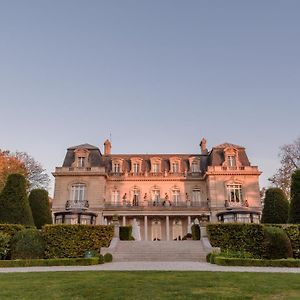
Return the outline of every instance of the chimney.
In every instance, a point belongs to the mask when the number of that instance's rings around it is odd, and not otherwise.
[[[206,145],[207,142],[205,138],[202,138],[201,143],[200,141],[201,154],[208,154],[208,151]]]
[[[104,143],[104,155],[106,155],[106,156],[111,154],[111,150],[112,146],[111,147],[111,142],[107,139]]]

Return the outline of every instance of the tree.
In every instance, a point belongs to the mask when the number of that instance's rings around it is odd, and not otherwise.
[[[0,191],[2,190],[5,185],[8,175],[14,173],[19,173],[25,175],[23,176],[27,176],[27,170],[25,166],[25,164],[15,157],[9,155],[9,151],[1,151],[0,149]]]
[[[48,193],[46,190],[42,189],[35,189],[30,192],[29,198],[29,202],[31,209],[34,221],[36,227],[40,229],[41,228],[46,224],[52,224],[52,220],[50,207]]]
[[[0,223],[19,224],[28,225],[30,226],[34,224],[30,207],[27,195],[26,186],[26,180],[24,176],[20,174],[10,174],[7,179],[7,181],[0,195]]]
[[[281,166],[273,176],[268,180],[273,183],[275,187],[278,187],[282,189],[288,198],[290,197],[290,193],[291,177],[292,173],[297,169],[300,168],[300,136],[294,143],[290,144],[283,145],[280,149],[279,156],[281,160]]]
[[[39,162],[35,161],[35,159],[26,152],[20,152],[12,153],[9,151],[0,151],[0,192],[4,185],[8,175],[14,173],[18,173],[23,174],[26,178],[28,182],[28,186],[29,190],[35,189],[36,188],[40,188],[47,189],[49,185],[50,180],[48,175],[43,168]]]
[[[288,218],[289,203],[283,191],[279,188],[270,188],[266,190],[264,204],[261,221],[262,223],[283,224],[287,222]]]
[[[294,223],[299,224],[300,222],[300,169],[298,169],[292,174],[291,193],[291,197],[289,213],[289,223]]]

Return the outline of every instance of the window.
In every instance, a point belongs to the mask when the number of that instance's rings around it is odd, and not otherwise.
[[[133,173],[135,174],[139,174],[140,172],[140,164],[138,163],[133,163]]]
[[[120,192],[117,190],[113,190],[112,193],[111,201],[113,205],[120,205]]]
[[[201,194],[200,190],[193,190],[192,195],[192,203],[195,205],[199,205],[201,202]]]
[[[200,172],[199,163],[197,161],[193,161],[192,164],[192,172],[195,173]]]
[[[153,173],[159,173],[159,163],[154,163],[153,166]]]
[[[231,185],[227,185],[227,189],[228,201],[230,202],[241,203],[242,201],[242,189],[241,185],[237,184],[233,184]]]
[[[179,163],[177,162],[173,162],[172,165],[172,172],[174,173],[178,173],[179,171]]]
[[[180,201],[180,191],[178,190],[173,190],[172,193],[172,201],[174,205],[178,205]]]
[[[156,206],[159,204],[160,200],[160,190],[156,189],[155,189],[153,190],[152,191],[152,197],[153,205]]]
[[[132,203],[133,206],[139,206],[139,203],[140,193],[138,189],[134,189],[132,193],[133,196]]]
[[[78,165],[76,165],[80,168],[84,167],[85,157],[78,157]]]
[[[232,168],[235,167],[236,167],[236,156],[232,155],[229,155],[228,158],[228,166]]]
[[[71,201],[72,199],[75,203],[77,202],[84,201],[85,199],[86,189],[86,185],[84,184],[76,184],[72,186],[71,195]]]
[[[116,174],[120,173],[120,164],[118,163],[114,163],[113,166],[113,173],[118,173]]]

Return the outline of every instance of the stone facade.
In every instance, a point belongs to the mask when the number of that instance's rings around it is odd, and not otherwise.
[[[209,152],[206,147],[206,140],[202,139],[198,154],[111,154],[112,145],[108,139],[104,144],[104,156],[97,147],[85,144],[69,148],[62,167],[57,167],[53,174],[55,178],[55,187],[52,211],[56,223],[63,223],[106,224],[112,222],[112,218],[117,215],[121,225],[129,225],[136,223],[142,240],[169,240],[180,239],[190,232],[192,224],[212,221],[233,222],[259,222],[261,207],[258,179],[261,173],[256,166],[251,166],[244,147],[227,143],[213,147]]]

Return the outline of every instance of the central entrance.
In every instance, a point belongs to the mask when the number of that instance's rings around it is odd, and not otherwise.
[[[152,241],[158,241],[162,239],[161,228],[161,221],[157,219],[154,219],[152,222],[151,226],[152,230]]]

